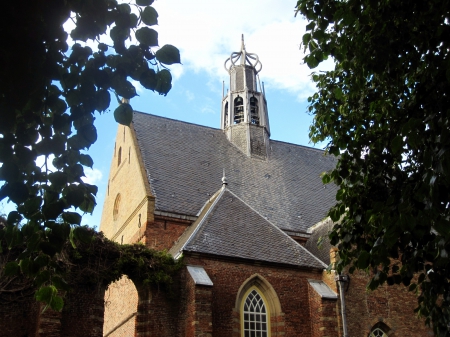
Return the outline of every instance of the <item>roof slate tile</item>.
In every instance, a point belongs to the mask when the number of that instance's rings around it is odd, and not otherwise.
[[[135,111],[133,123],[147,175],[153,194],[156,198],[156,210],[196,216],[205,202],[220,186],[224,168],[229,186],[236,195],[279,228],[294,231],[304,232],[310,227],[325,217],[327,211],[335,202],[336,187],[331,184],[324,187],[319,176],[322,172],[330,170],[335,166],[335,157],[325,156],[323,151],[311,148],[278,141],[270,140],[268,159],[264,160],[248,157],[229,142],[222,130],[202,126],[142,113]]]

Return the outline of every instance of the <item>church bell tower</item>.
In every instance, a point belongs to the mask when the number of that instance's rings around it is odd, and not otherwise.
[[[245,50],[244,39],[242,35],[241,49],[240,52],[233,52],[230,57],[226,60],[224,65],[230,76],[230,83],[229,90],[222,100],[221,121],[221,128],[226,133],[228,140],[241,150],[247,156],[265,160],[267,157],[270,133],[266,99],[260,84],[258,74],[261,70],[262,66],[257,54],[249,53]]]

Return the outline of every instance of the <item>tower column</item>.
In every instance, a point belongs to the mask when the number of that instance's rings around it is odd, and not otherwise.
[[[257,85],[257,77],[262,68],[258,55],[246,51],[243,37],[242,35],[241,48],[240,52],[233,52],[230,57],[226,60],[224,65],[230,76],[230,89],[227,95],[222,102],[222,117],[221,126],[227,136],[228,140],[240,149],[245,155],[262,159],[266,159],[268,152],[268,141],[270,134],[267,113],[267,107],[264,92],[261,92]]]

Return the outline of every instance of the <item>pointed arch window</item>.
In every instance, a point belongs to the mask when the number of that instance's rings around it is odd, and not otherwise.
[[[269,314],[264,300],[261,294],[254,288],[251,288],[246,297],[244,297],[243,306],[241,311],[242,315],[241,319],[244,337],[269,337]]]
[[[234,103],[234,124],[238,124],[244,121],[244,107],[243,98],[239,96],[235,98]]]
[[[260,125],[260,121],[258,107],[258,101],[253,95],[250,99],[250,109],[251,123],[256,125]]]

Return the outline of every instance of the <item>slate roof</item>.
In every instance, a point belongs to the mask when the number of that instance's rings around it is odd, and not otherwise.
[[[225,188],[217,195],[201,218],[192,226],[192,230],[186,232],[170,251],[174,256],[179,251],[195,252],[235,258],[239,258],[298,266],[323,269],[327,266],[323,263],[281,230],[267,220],[229,190]]]
[[[323,262],[328,265],[330,264],[330,250],[332,246],[328,237],[329,234],[334,224],[329,218],[322,222],[315,225],[314,227],[310,228],[311,235],[307,242],[305,246],[308,250],[316,256]],[[318,246],[318,241],[322,238],[320,246]]]
[[[139,112],[135,112],[133,123],[144,164],[153,194],[156,198],[156,210],[192,216],[197,216],[207,199],[215,193],[220,186],[224,168],[229,186],[237,196],[243,200],[260,214],[281,229],[305,232],[308,228],[324,218],[327,210],[335,203],[335,187],[330,185],[324,187],[319,176],[321,172],[331,170],[335,165],[335,157],[325,156],[323,151],[293,144],[271,140],[267,161],[248,157],[227,140],[223,130],[188,123]]]

